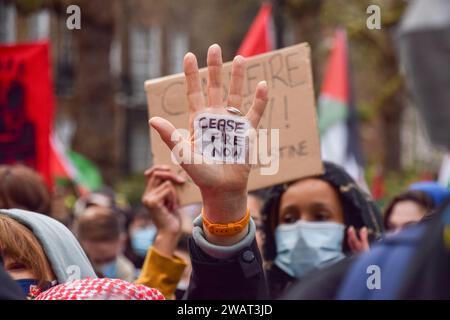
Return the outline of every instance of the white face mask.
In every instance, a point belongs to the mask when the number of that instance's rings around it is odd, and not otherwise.
[[[275,231],[275,238],[277,251],[277,255],[274,262],[277,266],[291,276],[296,278],[300,278],[310,271],[320,268],[340,260],[345,256],[342,251],[342,245],[344,237],[345,225],[334,222],[308,222],[299,220],[295,223],[291,224],[282,224],[277,227]]]

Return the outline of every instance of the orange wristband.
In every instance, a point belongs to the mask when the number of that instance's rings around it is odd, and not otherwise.
[[[240,221],[224,224],[215,224],[209,221],[208,220],[203,213],[202,209],[202,218],[204,227],[212,234],[220,236],[232,236],[237,234],[241,232],[248,224],[250,220],[250,212],[248,208],[245,215]]]

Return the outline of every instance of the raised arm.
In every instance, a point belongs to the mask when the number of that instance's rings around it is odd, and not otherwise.
[[[171,150],[182,148],[182,153],[174,154],[178,161],[199,188],[201,192],[203,203],[202,219],[196,221],[194,229],[194,239],[191,243],[191,255],[193,263],[193,275],[191,279],[191,298],[230,298],[235,299],[264,297],[264,280],[260,255],[255,244],[253,222],[245,223],[247,214],[247,184],[251,166],[247,155],[245,163],[231,163],[224,161],[212,160],[198,147],[202,140],[199,119],[206,117],[216,123],[224,120],[228,124],[237,123],[247,128],[257,128],[266,106],[268,98],[268,89],[265,81],[258,83],[252,105],[246,115],[241,113],[242,94],[244,79],[244,58],[237,55],[232,64],[231,78],[227,101],[223,102],[222,77],[222,55],[219,45],[213,45],[208,49],[207,62],[208,69],[207,100],[203,95],[196,56],[189,52],[184,59],[184,71],[186,78],[189,113],[189,138],[179,136],[175,127],[165,119],[157,117],[151,119],[150,123]],[[205,221],[220,227],[239,222],[243,228],[223,236],[206,226]],[[251,144],[252,136],[246,135],[247,141]]]

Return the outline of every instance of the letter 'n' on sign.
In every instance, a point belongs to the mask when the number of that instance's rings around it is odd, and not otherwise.
[[[252,167],[249,183],[249,191],[309,176],[313,176],[323,172],[317,123],[309,45],[304,43],[256,56],[246,59],[246,68],[243,92],[242,112],[246,113],[252,101],[256,83],[263,80],[267,80],[269,91],[269,101],[259,127],[267,130],[267,148],[262,152],[260,143],[258,152],[271,153],[279,158],[278,169],[274,175],[262,175],[260,168],[271,168],[271,163],[260,162]],[[148,110],[150,117],[158,116],[167,119],[177,128],[188,129],[189,121],[184,74],[183,73],[146,81],[145,85],[147,93]],[[153,163],[171,165],[178,174],[184,171],[177,165],[173,163],[170,151],[155,131],[151,130],[151,136]],[[188,182],[179,189],[180,201],[182,205],[201,201],[200,192],[193,182],[187,177]],[[227,91],[231,69],[231,62],[224,63],[223,72],[224,89]],[[207,71],[206,68],[200,70],[201,81],[206,83]],[[285,152],[297,147],[301,143],[303,152]],[[271,136],[279,137],[279,144],[271,145]],[[271,135],[271,129],[279,130],[279,135]],[[271,159],[270,154],[264,154],[266,159]]]

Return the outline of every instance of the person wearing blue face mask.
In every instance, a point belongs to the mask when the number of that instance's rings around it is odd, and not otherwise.
[[[152,245],[157,232],[157,228],[153,225],[149,225],[151,226],[146,226],[133,230],[130,236],[131,238],[131,246],[134,252],[141,257],[145,258],[145,257],[150,246]]]
[[[292,283],[307,276],[312,271],[326,267],[340,261],[353,252],[357,246],[368,246],[368,242],[381,236],[383,229],[380,212],[378,208],[342,168],[329,162],[324,162],[325,172],[322,176],[306,178],[272,188],[263,209],[263,227],[265,235],[264,252],[267,268],[267,276],[271,298],[277,298]],[[360,230],[357,238],[355,229]]]
[[[279,225],[275,231],[275,236],[277,248],[277,255],[274,263],[281,269],[290,275],[296,278],[300,278],[309,272],[313,270],[341,260],[345,256],[342,250],[345,226],[341,223],[335,222],[314,222],[299,220],[297,222]]]
[[[133,212],[130,218],[127,229],[128,233],[128,238],[125,251],[125,254],[133,263],[139,270],[142,266],[148,250],[152,245],[156,237],[157,229],[149,214],[148,209],[144,207],[140,207]]]

